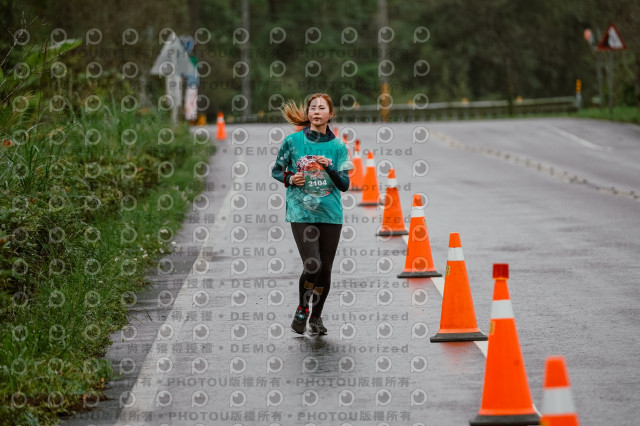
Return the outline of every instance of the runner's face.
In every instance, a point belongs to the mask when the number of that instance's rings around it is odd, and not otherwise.
[[[329,106],[326,100],[321,97],[319,97],[312,100],[309,106],[308,112],[308,116],[311,123],[311,130],[321,131],[324,133],[328,121],[331,117]]]

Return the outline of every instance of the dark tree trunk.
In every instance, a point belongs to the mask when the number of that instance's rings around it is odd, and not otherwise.
[[[636,100],[638,108],[640,109],[640,55],[636,55],[636,85],[635,83],[636,89]]]
[[[508,54],[505,58],[505,75],[506,79],[505,86],[506,94],[508,105],[508,115],[511,116],[514,114],[513,103],[514,93],[514,78],[513,74],[511,57]]]
[[[277,11],[277,0],[269,0],[268,3],[268,13],[269,17],[272,22],[275,20]]]
[[[190,21],[189,26],[190,26],[191,34],[195,34],[195,33],[200,27],[200,19],[201,13],[200,4],[200,0],[188,0],[189,14]]]

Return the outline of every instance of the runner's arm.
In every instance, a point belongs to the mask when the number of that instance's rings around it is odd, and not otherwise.
[[[290,184],[289,177],[293,175],[294,175],[294,173],[285,171],[282,165],[276,163],[273,168],[272,171],[272,177],[279,181],[284,183],[287,188]]]
[[[348,174],[348,170],[338,171],[335,170],[332,165],[330,165],[325,167],[325,170],[329,175],[334,184],[340,191],[345,192],[349,189],[350,183],[349,175]]]

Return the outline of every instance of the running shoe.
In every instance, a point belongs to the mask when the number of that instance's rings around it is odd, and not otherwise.
[[[313,334],[323,335],[327,335],[327,330],[325,326],[324,328],[323,322],[321,317],[311,317],[309,320],[309,326]]]
[[[293,321],[291,327],[293,331],[299,334],[304,334],[306,327],[308,315],[308,309],[306,310],[299,306],[298,307],[294,315]]]

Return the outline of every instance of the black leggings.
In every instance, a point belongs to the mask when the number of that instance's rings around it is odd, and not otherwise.
[[[312,316],[319,317],[323,309],[325,301],[331,286],[331,274],[332,266],[341,234],[342,224],[314,223],[300,223],[292,222],[291,227],[303,264],[304,269],[299,281],[299,292],[300,306],[307,309],[312,295]]]

